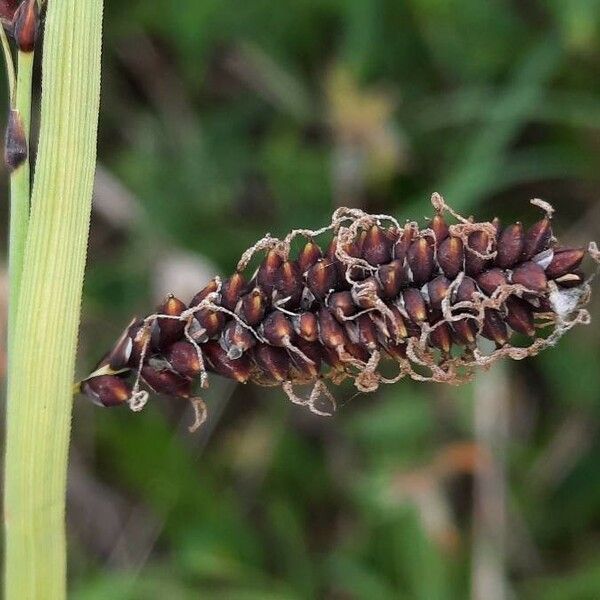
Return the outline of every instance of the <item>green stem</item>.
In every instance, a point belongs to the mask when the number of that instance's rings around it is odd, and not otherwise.
[[[96,153],[97,124],[99,104],[102,0],[61,0],[48,3],[44,40],[40,138],[12,352],[9,362],[9,380],[5,467],[5,596],[7,600],[62,599],[66,593],[65,497],[74,365]]]
[[[28,149],[28,155],[24,162],[11,173],[10,182],[10,203],[9,254],[9,305],[8,328],[8,356],[12,356],[13,336],[16,320],[19,295],[29,217],[30,199],[30,156],[29,158],[32,89],[32,80],[34,53],[18,52],[18,61],[15,94],[15,108],[18,112],[23,126]]]

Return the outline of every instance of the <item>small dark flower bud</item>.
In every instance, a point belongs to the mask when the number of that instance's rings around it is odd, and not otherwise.
[[[312,241],[308,241],[305,245],[298,256],[297,261],[300,271],[303,274],[320,259],[322,258],[322,252],[318,245]]]
[[[16,12],[14,17],[13,34],[15,40],[20,51],[28,53],[34,50],[37,37],[39,22],[39,13],[38,0],[23,0]]]
[[[349,317],[353,315],[357,312],[357,308],[353,301],[351,292],[347,291],[332,293],[328,299],[327,304],[330,309],[338,321],[343,324],[345,321],[344,317]]]
[[[283,262],[283,260],[279,254],[274,250],[269,250],[263,262],[259,268],[256,277],[256,281],[268,298],[270,298],[273,290],[278,272]]]
[[[531,337],[535,337],[535,330],[533,313],[531,305],[524,300],[515,296],[510,296],[506,301],[507,314],[505,318],[506,323],[515,331]]]
[[[406,223],[406,224],[397,242],[395,243],[393,251],[394,258],[404,263],[409,248],[415,236],[415,231],[410,223]]]
[[[185,321],[174,318],[159,318],[157,319],[159,333],[158,336],[158,345],[160,349],[165,348],[182,338],[185,326]],[[163,304],[157,308],[157,312],[172,317],[179,317],[187,308],[183,302],[171,294],[168,296]]]
[[[521,222],[518,222],[509,226],[502,230],[498,238],[497,247],[497,255],[495,261],[497,266],[504,269],[512,267],[520,258],[523,252],[525,236]]]
[[[412,242],[408,249],[407,256],[407,261],[412,273],[414,282],[419,285],[422,285],[430,279],[434,268],[434,249],[431,238],[426,237],[422,237]]]
[[[290,368],[290,357],[285,349],[265,344],[259,344],[253,350],[253,357],[258,367],[264,371],[269,376],[277,382],[282,382],[288,380]]]
[[[280,305],[293,310],[299,306],[302,294],[303,286],[301,271],[296,261],[288,261],[284,261],[277,273],[275,283],[275,300],[280,302],[287,298],[287,301]]]
[[[484,316],[483,327],[481,333],[484,337],[493,341],[500,346],[504,345],[508,340],[508,333],[506,325],[502,319],[502,317],[499,311],[492,309],[486,309],[484,312]]]
[[[484,270],[487,260],[479,257],[472,251],[474,250],[482,254],[486,254],[488,251],[489,235],[484,231],[478,230],[471,233],[468,238],[468,248],[465,249],[465,270],[469,275],[476,276]]]
[[[393,298],[397,297],[403,284],[408,283],[408,277],[403,262],[398,259],[396,259],[387,264],[381,265],[378,270],[377,276],[381,285],[382,292],[382,296],[386,298]]]
[[[15,170],[24,163],[28,155],[28,145],[20,114],[18,110],[10,109],[5,136],[5,163],[10,173]]]
[[[337,275],[335,266],[331,259],[321,259],[308,270],[306,278],[309,289],[318,300],[323,301],[327,294],[336,287]]]
[[[267,300],[260,288],[254,288],[252,291],[242,297],[241,306],[241,315],[245,322],[251,326],[257,325],[263,318],[266,310]]]
[[[93,377],[82,382],[81,387],[81,391],[91,399],[96,404],[100,406],[111,407],[122,405],[127,402],[131,395],[131,389],[125,380],[114,375],[101,375],[103,376]]]
[[[449,229],[447,224],[445,220],[441,214],[436,214],[433,218],[431,224],[431,228],[435,235],[437,246],[438,245],[449,236]]]
[[[226,326],[221,336],[220,341],[221,346],[227,353],[228,358],[235,360],[239,358],[244,353],[256,344],[256,339],[249,330],[233,319]]]
[[[157,393],[184,398],[189,398],[191,395],[191,381],[168,369],[157,369],[149,365],[144,365],[141,372],[141,376],[148,386]]]
[[[250,379],[251,373],[251,362],[248,354],[244,354],[236,359],[229,358],[227,354],[218,342],[210,341],[202,345],[202,351],[209,364],[213,371],[225,377],[232,379],[241,383],[245,383]]]
[[[456,277],[463,267],[464,259],[464,249],[462,240],[458,237],[450,236],[445,239],[439,244],[437,254],[438,263],[446,276],[452,279]]]
[[[287,346],[295,335],[295,333],[291,322],[285,314],[280,311],[276,310],[268,315],[264,320],[262,326],[262,332],[265,339],[272,345],[282,347]]]
[[[377,266],[389,262],[391,258],[391,251],[392,245],[390,240],[379,226],[374,225],[367,230],[362,246],[362,258],[372,265]]]
[[[190,342],[184,341],[178,341],[171,345],[165,352],[164,357],[174,371],[181,376],[192,379],[198,375],[201,371],[200,361],[195,347]]]
[[[238,302],[241,296],[246,293],[248,285],[244,276],[240,272],[235,272],[232,276],[223,283],[221,290],[221,300],[220,305],[231,311],[235,311]]]
[[[416,322],[424,322],[427,318],[427,310],[424,298],[418,290],[413,288],[408,288],[402,292],[402,296],[405,308],[407,313],[412,320]]]
[[[507,278],[505,272],[498,268],[493,268],[483,272],[477,278],[477,283],[479,287],[486,295],[490,296],[501,286],[507,284]]]
[[[547,278],[543,268],[534,262],[529,261],[519,265],[513,270],[511,279],[513,284],[520,284],[536,292],[544,292],[547,287]]]
[[[429,298],[429,303],[432,309],[436,310],[440,310],[442,305],[442,301],[446,298],[451,284],[450,280],[444,276],[440,275],[432,280],[427,284],[427,290]]]
[[[525,235],[523,252],[522,256],[522,260],[528,260],[537,254],[548,248],[552,235],[550,220],[546,217],[533,225],[529,228]]]
[[[555,250],[552,260],[545,271],[546,275],[549,279],[556,279],[576,269],[581,263],[585,255],[585,250],[581,249],[564,249],[560,250]]]
[[[309,342],[314,342],[318,340],[318,323],[316,315],[311,312],[303,312],[294,319],[294,324],[295,330],[299,337]]]
[[[135,331],[131,334],[133,325],[139,322],[135,319],[133,319],[113,347],[100,363],[101,364],[108,364],[111,370],[116,371],[123,369],[131,365],[130,361],[133,353],[133,339],[135,336]]]
[[[404,319],[399,309],[394,304],[389,307],[393,317],[390,315],[386,315],[385,319],[385,323],[389,336],[395,342],[399,342],[408,336],[408,330]]]

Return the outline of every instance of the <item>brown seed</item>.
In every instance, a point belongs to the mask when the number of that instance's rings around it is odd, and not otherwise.
[[[318,323],[316,315],[310,311],[302,313],[294,319],[294,324],[295,330],[299,337],[309,342],[314,342],[318,340]]]
[[[358,285],[354,285],[351,291],[353,301],[359,308],[366,309],[374,308],[379,304],[380,300],[381,288],[379,283],[374,276],[370,276],[359,284]]]
[[[158,339],[158,344],[159,348],[165,348],[182,338],[185,325],[185,321],[172,318],[159,318],[157,320],[159,332]],[[180,316],[187,308],[183,302],[171,294],[168,296],[163,304],[157,308],[157,313],[176,317]]]
[[[113,347],[100,362],[100,364],[108,364],[111,369],[115,371],[131,366],[131,359],[133,351],[133,339],[137,330],[131,330],[136,323],[140,323],[134,318],[123,332]]]
[[[191,307],[199,305],[201,301],[206,299],[210,294],[214,294],[219,288],[217,280],[213,279],[201,290],[193,297],[189,305]]]
[[[415,231],[413,227],[410,223],[406,223],[406,224],[398,240],[394,246],[393,253],[394,258],[402,262],[403,263],[407,255],[408,250],[413,240],[415,235]]]
[[[520,258],[523,252],[525,236],[521,222],[518,222],[503,229],[498,238],[497,247],[497,255],[495,261],[497,266],[503,269],[512,267]]]
[[[267,342],[274,346],[283,347],[289,345],[290,341],[296,336],[291,322],[285,314],[280,311],[276,310],[266,316],[261,326],[263,335]]]
[[[321,342],[326,346],[333,349],[344,347],[349,341],[343,327],[338,323],[329,309],[323,308],[318,312],[319,334]]]
[[[522,256],[522,260],[528,260],[537,254],[548,248],[552,235],[550,220],[546,217],[536,223],[529,228],[525,235],[523,252]]]
[[[390,240],[386,235],[383,229],[374,225],[367,230],[362,246],[362,258],[372,265],[377,266],[391,261],[391,252],[392,244]]]
[[[452,325],[457,341],[462,344],[470,345],[475,344],[477,332],[477,327],[473,319],[465,318],[453,322]]]
[[[322,301],[329,292],[336,287],[337,275],[335,266],[330,259],[321,259],[308,270],[306,277],[308,287],[318,301]]]
[[[501,286],[507,284],[507,278],[505,272],[498,268],[493,268],[483,272],[477,278],[477,283],[480,288],[486,295],[490,296]]]
[[[469,277],[465,276],[456,291],[456,302],[472,302],[474,296],[478,291],[477,285],[473,279]]]
[[[276,280],[277,275],[283,261],[279,253],[274,250],[269,250],[263,262],[259,268],[256,277],[257,285],[261,287],[267,298],[271,298],[272,293]]]
[[[438,248],[437,255],[438,262],[445,275],[453,280],[463,268],[464,258],[464,249],[462,240],[457,237],[450,236],[441,242]]]
[[[585,255],[585,249],[564,249],[559,251],[555,250],[553,258],[545,271],[546,275],[549,279],[556,279],[576,269],[581,263]]]
[[[449,353],[452,346],[452,333],[450,328],[446,322],[443,322],[430,332],[429,337],[429,341],[431,345],[441,350],[445,353]]]
[[[190,342],[184,341],[179,341],[171,345],[165,352],[164,356],[171,367],[178,375],[192,379],[200,373],[201,369],[199,357],[195,347]]]
[[[402,293],[405,309],[411,319],[416,322],[421,322],[426,320],[427,316],[427,310],[424,298],[418,290],[414,288],[407,288]]]
[[[157,393],[184,398],[189,398],[191,395],[191,381],[169,369],[158,369],[148,365],[144,365],[141,372],[141,376],[148,386]]]
[[[484,312],[484,319],[481,334],[485,337],[495,342],[502,347],[508,340],[508,334],[507,327],[503,320],[500,312],[493,309],[486,309]]]
[[[13,36],[17,44],[19,51],[29,53],[34,50],[37,37],[39,22],[39,13],[38,0],[24,0],[18,8],[14,16],[13,29]]]
[[[407,253],[407,261],[412,273],[414,282],[418,285],[422,285],[430,279],[434,268],[434,250],[431,238],[422,237],[412,242]]]
[[[121,405],[127,402],[131,395],[131,388],[122,378],[112,375],[101,375],[103,376],[94,377],[82,382],[81,387],[81,392],[88,396],[94,403],[100,406],[112,407]]]
[[[252,291],[242,297],[241,308],[241,315],[247,324],[251,326],[257,325],[263,319],[266,309],[267,300],[265,295],[260,288],[255,287]]]
[[[321,346],[322,356],[322,361],[336,371],[346,371],[346,366],[335,349],[325,346]]]
[[[407,356],[407,348],[405,343],[397,344],[391,342],[385,345],[385,349],[392,359],[394,359],[400,362],[405,360]]]
[[[382,296],[386,298],[394,298],[398,296],[402,285],[408,282],[408,277],[403,262],[398,259],[395,259],[389,263],[380,266],[377,272],[377,276],[381,285]]]
[[[301,383],[315,380],[319,376],[320,371],[322,356],[320,344],[308,342],[299,338],[297,342],[297,348],[308,358],[312,361],[312,363],[305,360],[299,354],[288,352],[290,360],[290,366],[289,377],[291,381]]]
[[[220,338],[220,345],[226,352],[228,357],[233,360],[237,359],[248,350],[256,344],[256,339],[249,330],[233,319],[226,326]]]
[[[247,283],[244,275],[236,271],[232,276],[223,283],[221,290],[221,306],[231,311],[234,311],[241,296],[247,292]]]
[[[227,320],[227,319],[224,313],[206,308],[197,311],[194,316],[196,320],[205,331],[205,335],[210,338],[219,334],[223,329]]]
[[[301,273],[303,274],[321,258],[322,258],[322,252],[318,245],[312,241],[308,241],[298,255],[297,262]]]
[[[253,350],[253,358],[258,367],[264,371],[276,381],[281,382],[288,380],[290,367],[290,358],[285,349],[265,344],[258,344]]]
[[[431,228],[434,232],[436,240],[438,247],[440,243],[448,237],[449,233],[449,229],[447,224],[445,220],[441,214],[436,214],[433,218],[431,222]]]
[[[389,335],[394,342],[398,343],[405,338],[408,337],[408,332],[405,320],[397,307],[391,304],[390,309],[392,315],[386,315],[385,322]]]
[[[288,261],[283,262],[277,273],[274,288],[275,289],[274,300],[278,302],[278,305],[291,309],[295,309],[299,306],[302,295],[303,283],[301,272],[296,261]]]
[[[506,323],[515,331],[531,337],[535,337],[535,330],[533,312],[530,304],[522,299],[515,296],[510,296],[506,301],[507,314],[505,318]]]
[[[378,345],[377,334],[377,328],[368,314],[363,314],[356,319],[357,343],[365,347],[370,353],[377,349]]]
[[[235,360],[230,358],[217,341],[210,341],[202,345],[202,351],[211,369],[218,374],[241,383],[245,383],[249,380],[251,373],[251,362],[248,354],[244,354]]]
[[[347,291],[332,293],[328,299],[327,304],[330,309],[338,321],[343,324],[347,320],[343,317],[349,317],[355,314],[357,310],[357,308],[353,301],[351,292]]]
[[[427,284],[427,290],[429,298],[429,304],[433,310],[440,310],[442,305],[442,301],[446,298],[451,284],[451,281],[443,275],[439,275]]]
[[[469,235],[468,240],[468,248],[465,249],[465,271],[470,275],[475,276],[483,271],[488,261],[476,255],[473,250],[483,254],[488,252],[489,235],[484,231],[480,230],[476,230]]]
[[[538,292],[544,292],[547,288],[547,279],[543,268],[534,262],[528,261],[516,267],[513,271],[511,281],[515,284],[520,284],[531,290]]]

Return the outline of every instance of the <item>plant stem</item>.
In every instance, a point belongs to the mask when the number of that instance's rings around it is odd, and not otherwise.
[[[27,143],[28,152],[25,161],[11,173],[10,182],[10,203],[9,250],[9,305],[8,328],[8,356],[12,356],[13,336],[16,320],[20,287],[29,217],[30,201],[30,132],[32,89],[32,78],[34,58],[34,52],[18,52],[18,61],[15,94],[15,108],[18,112],[22,123]]]
[[[74,365],[96,153],[96,138],[99,103],[102,0],[61,0],[48,3],[44,42],[40,138],[12,353],[9,362],[9,379],[5,468],[5,596],[7,600],[62,599],[66,593],[65,497]]]

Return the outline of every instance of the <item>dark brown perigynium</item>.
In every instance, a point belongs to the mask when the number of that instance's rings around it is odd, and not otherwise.
[[[588,250],[559,246],[550,227],[553,210],[546,202],[532,200],[546,215],[526,229],[519,222],[502,227],[498,220],[478,223],[454,213],[437,193],[431,197],[436,214],[424,230],[412,221],[401,227],[393,217],[344,208],[336,209],[330,225],[318,231],[296,230],[281,240],[267,236],[243,254],[235,273],[227,279],[214,278],[187,305],[170,295],[154,314],[134,321],[79,389],[100,405],[113,406],[127,403],[134,411],[143,407],[148,395],[139,385],[164,394],[193,400],[198,410],[196,426],[204,419],[203,404],[193,393],[194,381],[206,388],[208,371],[240,382],[281,387],[292,401],[323,415],[323,400],[336,407],[325,381],[337,384],[349,377],[361,392],[375,391],[381,383],[394,383],[407,376],[417,380],[457,384],[470,378],[476,366],[486,367],[501,356],[520,360],[552,345],[575,324],[590,322],[585,308],[591,289],[579,267],[587,253],[598,261],[595,243]],[[264,254],[259,267],[250,278],[244,273],[255,254]],[[330,233],[329,245],[323,250],[316,241]],[[311,384],[313,390],[301,395],[297,387]],[[295,255],[290,249],[299,239],[304,242]],[[449,213],[456,222],[449,225],[444,214]]]

